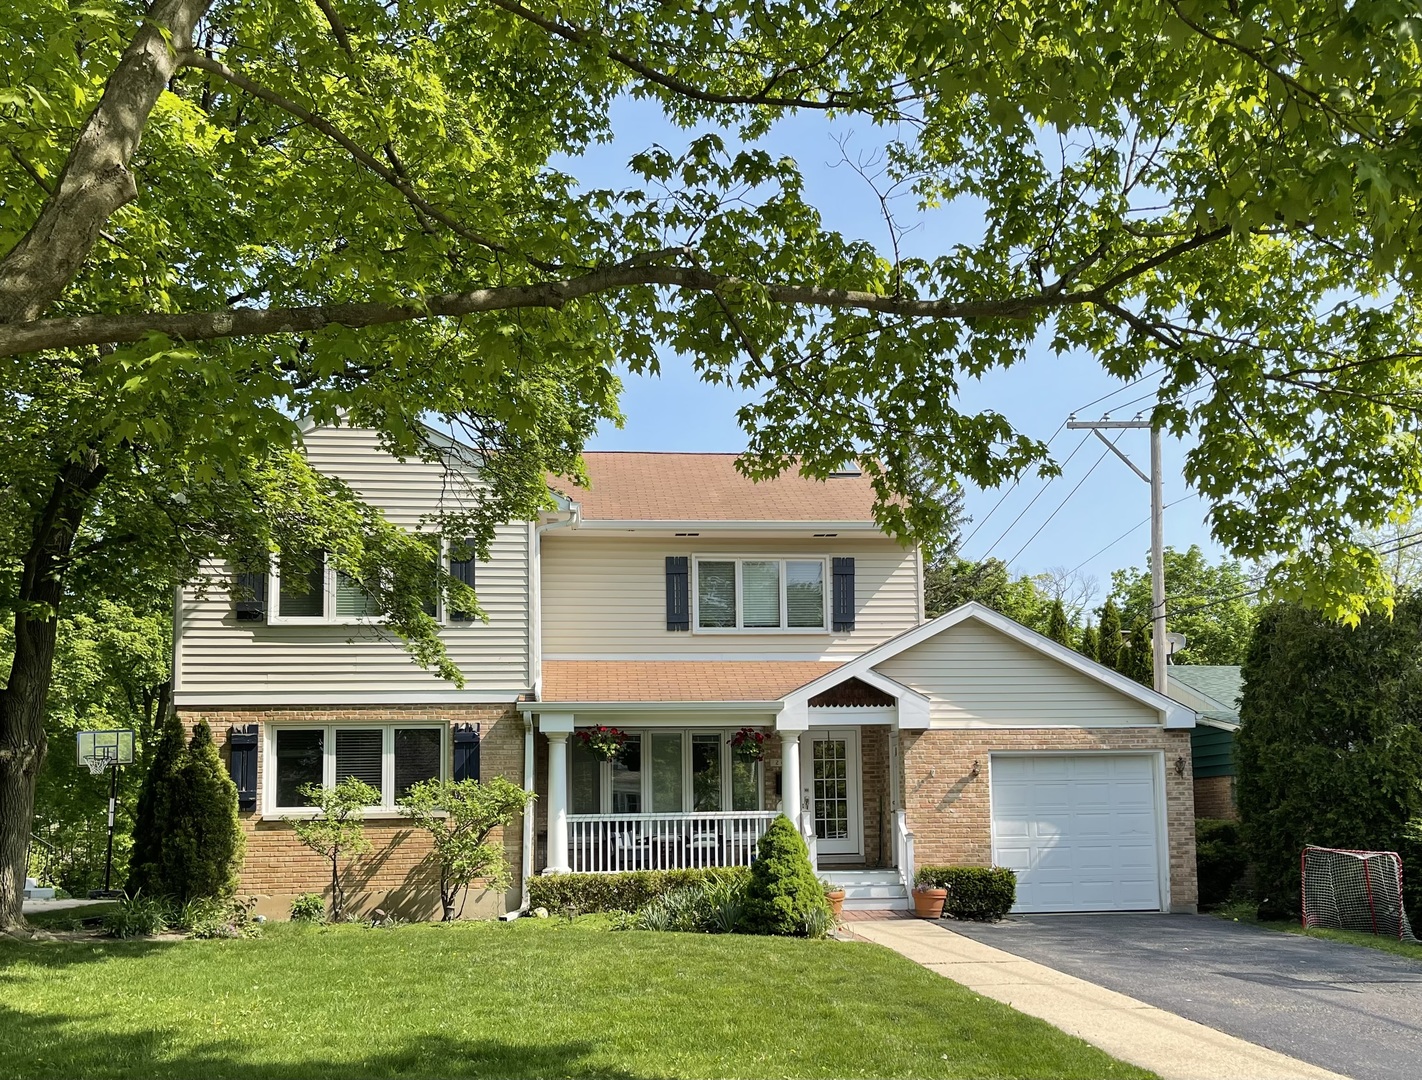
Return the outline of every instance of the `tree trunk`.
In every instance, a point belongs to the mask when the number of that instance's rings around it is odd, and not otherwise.
[[[60,468],[46,506],[34,521],[32,542],[23,562],[14,621],[14,655],[8,680],[0,695],[0,932],[24,926],[22,907],[37,778],[46,750],[44,722],[53,672],[58,615],[63,595],[63,569],[83,517],[107,470],[92,452]]]
[[[339,923],[343,917],[344,899],[339,876],[339,849],[336,849],[331,858],[332,876],[332,922]]]

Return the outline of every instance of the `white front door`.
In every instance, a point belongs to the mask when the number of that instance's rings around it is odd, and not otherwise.
[[[858,728],[811,730],[801,737],[803,805],[813,814],[817,841],[817,854],[822,858],[850,860],[863,856],[860,741]]]

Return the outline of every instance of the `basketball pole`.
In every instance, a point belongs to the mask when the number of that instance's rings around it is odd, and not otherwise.
[[[119,765],[115,764],[110,770],[110,789],[108,805],[106,862],[105,879],[105,893],[112,892],[111,878],[112,874],[113,844],[115,821],[116,799]]]

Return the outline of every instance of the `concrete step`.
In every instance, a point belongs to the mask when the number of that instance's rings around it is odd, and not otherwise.
[[[845,887],[864,885],[881,885],[900,884],[900,878],[897,870],[859,870],[822,870],[820,876],[831,883]]]
[[[856,870],[822,871],[821,876],[826,880],[844,889],[846,894],[844,905],[845,910],[910,910],[912,904],[896,870]]]
[[[22,899],[33,900],[52,900],[55,895],[55,889],[48,887],[40,887],[36,879],[26,878],[22,895]]]

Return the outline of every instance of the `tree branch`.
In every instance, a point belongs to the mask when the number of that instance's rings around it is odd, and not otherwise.
[[[179,56],[191,47],[194,25],[206,13],[213,0],[156,0],[108,80],[99,103],[87,119],[40,214],[25,236],[0,261],[0,324],[36,320],[60,296],[78,272],[112,213],[137,196],[137,187],[129,168],[153,106],[179,65]]]

